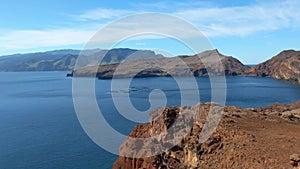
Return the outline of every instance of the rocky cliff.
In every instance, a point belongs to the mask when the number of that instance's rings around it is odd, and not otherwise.
[[[210,50],[191,56],[179,56],[171,58],[163,58],[143,60],[137,60],[114,64],[97,66],[91,66],[78,69],[74,71],[75,76],[85,76],[96,77],[100,79],[109,79],[114,77],[118,78],[129,77],[142,77],[165,76],[202,76],[215,75],[220,75],[224,74],[228,76],[238,76],[236,75],[247,76],[272,77],[278,79],[300,82],[300,51],[288,50],[282,52],[267,61],[252,67],[247,66],[243,64],[238,60],[230,56],[225,56],[219,53],[218,50]],[[222,64],[220,66],[217,61],[212,59],[217,57],[218,55]]]
[[[87,76],[96,77],[100,79],[108,79],[114,77],[120,78],[127,77],[141,77],[164,76],[202,76],[215,75],[222,75],[222,74],[235,76],[238,75],[246,75],[246,72],[249,71],[250,67],[244,65],[239,61],[232,57],[222,55],[216,50],[209,50],[211,51],[206,51],[193,56],[180,56],[169,58],[164,58],[143,60],[139,60],[124,62],[120,64],[116,64],[104,65],[98,67],[93,66],[81,68],[74,71],[74,76]],[[219,61],[219,56],[222,64],[221,66]]]
[[[300,82],[300,51],[290,50],[283,51],[269,60],[251,68],[243,64],[238,60],[230,56],[221,55],[218,50],[210,50],[191,56],[179,56],[171,58],[166,58],[149,50],[139,50],[124,48],[115,48],[117,49],[106,50],[94,49],[81,51],[79,50],[57,50],[45,52],[22,54],[9,55],[0,57],[0,71],[56,71],[75,70],[70,76],[85,76],[96,77],[100,79],[109,79],[113,77],[123,78],[124,77],[142,77],[165,76],[175,75],[176,76],[208,76],[210,72],[212,76],[224,74],[228,76],[234,76],[238,75],[247,76],[253,76],[272,77],[278,79]],[[80,53],[89,58],[85,62],[85,66],[74,70],[75,63]],[[212,56],[219,56],[224,69],[214,60],[211,60]],[[99,56],[104,56],[101,63],[99,63]],[[100,67],[96,66],[100,64]]]
[[[278,79],[293,81],[300,83],[300,51],[288,50],[287,50],[280,53],[269,60],[251,68],[249,71],[249,75],[266,77],[264,76],[272,77]]]
[[[112,167],[115,169],[134,169],[143,168],[147,169],[162,168],[178,169],[191,168],[254,168],[298,168],[300,164],[300,102],[286,105],[282,104],[275,104],[265,108],[259,108],[243,109],[236,107],[228,106],[224,107],[221,120],[213,134],[204,143],[199,143],[199,135],[207,121],[206,119],[211,103],[200,103],[193,107],[184,108],[192,110],[196,113],[195,121],[187,135],[172,148],[156,156],[144,158],[133,158],[119,157]],[[151,112],[150,123],[136,126],[128,136],[142,138],[156,135],[168,129],[182,111],[182,107],[169,107],[164,109],[162,114],[156,117],[158,110]],[[135,149],[139,143],[125,140],[120,149],[121,154],[129,150]],[[165,140],[157,140],[157,144],[163,144]]]

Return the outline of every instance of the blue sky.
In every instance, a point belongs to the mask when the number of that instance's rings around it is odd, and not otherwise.
[[[124,1],[101,1],[97,0],[81,1],[76,2],[69,0],[46,0],[42,1],[32,0],[28,0],[22,3],[16,0],[2,2],[0,9],[0,55],[41,51],[67,48],[82,49],[89,39],[100,29],[107,24],[122,17],[143,12],[157,12],[169,14],[183,19],[197,27],[222,54],[234,56],[247,64],[255,64],[266,60],[283,50],[290,49],[300,50],[300,14],[299,10],[300,4],[299,0],[283,0],[279,1],[275,0],[251,0],[237,1],[233,0],[197,1],[188,0],[178,1],[171,0],[161,1],[142,1],[138,0]],[[155,39],[143,39],[129,40],[122,43],[117,47],[126,47],[142,49],[160,47],[174,54],[190,54],[177,49],[180,47],[170,47],[171,40]]]

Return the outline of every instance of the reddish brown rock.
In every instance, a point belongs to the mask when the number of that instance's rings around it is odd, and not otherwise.
[[[293,113],[296,117],[300,112],[300,102],[286,105],[282,104],[275,104],[266,108],[242,109],[232,106],[224,107],[221,120],[213,134],[204,143],[199,143],[199,134],[202,130],[204,125],[207,121],[206,119],[210,106],[209,102],[205,104],[201,103],[191,108],[187,107],[186,109],[192,109],[197,111],[192,128],[184,138],[175,146],[161,154],[152,157],[144,158],[133,158],[119,157],[112,168],[126,169],[149,168],[208,168],[281,168],[290,168],[299,166],[299,155],[294,152],[300,152],[300,122],[283,115]],[[130,134],[131,137],[140,137],[140,138],[152,136],[164,131],[171,126],[175,119],[179,117],[181,107],[170,107],[165,109],[159,117],[155,110],[151,115],[151,123],[136,126]],[[119,150],[122,152],[132,148],[137,143],[129,143],[125,141]]]
[[[73,76],[87,76],[96,77],[100,79],[120,78],[129,77],[140,77],[173,76],[207,76],[212,75],[216,76],[220,75],[235,76],[239,75],[244,76],[250,76],[271,77],[291,81],[300,82],[300,51],[288,50],[282,52],[267,61],[250,68],[250,67],[243,64],[238,60],[230,56],[225,56],[219,53],[218,50],[210,50],[191,56],[180,56],[169,58],[163,58],[140,60],[131,60],[126,62],[106,65],[85,67],[74,71]]]
[[[249,71],[250,74],[256,76],[260,76],[267,77],[265,76],[272,77],[278,79],[293,81],[300,83],[300,52],[298,51],[291,50],[287,50],[282,52],[270,59],[256,66],[251,68]]]
[[[109,79],[113,77],[117,78],[130,77],[142,77],[165,76],[202,76],[215,75],[222,75],[222,74],[234,76],[239,75],[244,75],[248,71],[250,67],[243,65],[241,62],[234,58],[229,56],[225,56],[219,53],[218,50],[210,50],[191,56],[180,56],[169,58],[164,58],[143,60],[139,60],[124,62],[120,64],[101,65],[100,67],[91,66],[82,68],[74,71],[74,76],[95,76],[101,79]]]

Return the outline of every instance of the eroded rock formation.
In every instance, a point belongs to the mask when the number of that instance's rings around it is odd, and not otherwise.
[[[259,76],[265,77],[266,76],[272,77],[277,79],[281,79],[291,81],[295,81],[299,83],[300,83],[300,52],[298,51],[291,50],[287,50],[280,53],[269,60],[258,65],[250,69],[249,72],[250,75]]]
[[[129,136],[132,137],[145,138],[156,135],[167,130],[180,115],[183,109],[195,113],[195,116],[187,116],[189,120],[194,119],[192,126],[183,139],[170,149],[162,153],[152,157],[142,158],[135,158],[119,157],[113,166],[114,169],[161,168],[205,168],[209,169],[214,168],[288,168],[299,167],[300,139],[300,102],[286,105],[282,104],[275,104],[265,108],[254,108],[242,109],[237,107],[229,106],[224,107],[224,110],[221,115],[221,120],[213,134],[204,142],[199,142],[199,135],[203,129],[204,125],[208,122],[207,118],[211,103],[201,103],[192,107],[169,107],[164,109],[162,114],[158,115],[156,110],[151,113],[150,123],[136,126]],[[120,153],[128,151],[137,148],[137,142],[128,142],[128,138],[120,148]],[[165,144],[164,140],[157,140],[157,144]],[[217,108],[222,108],[216,105]]]
[[[232,76],[248,76],[271,77],[284,80],[300,82],[300,51],[288,50],[282,52],[267,61],[252,67],[247,66],[243,64],[238,60],[230,56],[225,56],[219,53],[218,50],[209,50],[193,56],[180,56],[169,58],[162,58],[142,60],[126,61],[128,62],[97,66],[90,66],[81,68],[74,71],[73,76],[85,76],[96,77],[100,79],[123,78],[130,77],[143,77],[176,76],[211,76],[209,75],[217,76],[221,75]]]

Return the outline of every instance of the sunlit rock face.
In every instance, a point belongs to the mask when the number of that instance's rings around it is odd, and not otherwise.
[[[287,50],[280,53],[269,60],[258,65],[254,67],[253,67],[249,70],[249,74],[256,76],[260,76],[267,77],[265,76],[272,77],[277,79],[281,79],[285,80],[299,82],[300,84],[300,51],[288,50]]]
[[[143,158],[135,158],[119,157],[113,166],[114,169],[163,168],[177,169],[178,168],[280,168],[286,168],[299,167],[300,161],[298,157],[300,148],[300,102],[292,104],[275,104],[265,108],[251,108],[243,109],[232,106],[228,106],[224,107],[221,120],[213,134],[204,142],[199,143],[199,136],[207,120],[208,114],[211,104],[209,103],[200,103],[192,107],[184,107],[185,110],[189,110],[196,111],[196,116],[187,116],[188,121],[193,119],[194,123],[183,139],[170,149],[160,154],[151,157]],[[179,116],[183,107],[167,107],[159,116],[156,112],[162,112],[158,110],[154,110],[151,114],[150,123],[136,126],[129,135],[131,137],[145,138],[156,135],[167,130]],[[130,143],[127,138],[120,148],[120,153],[137,148],[139,146],[143,146],[135,142]],[[157,144],[164,144],[166,140],[157,140]]]

